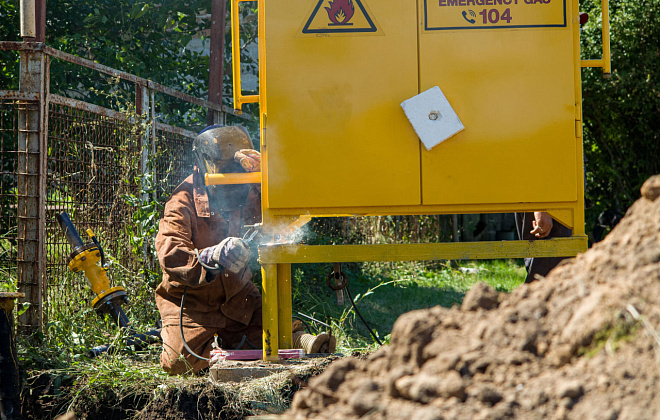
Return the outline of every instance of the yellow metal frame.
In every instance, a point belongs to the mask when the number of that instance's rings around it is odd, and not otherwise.
[[[602,59],[585,59],[580,62],[582,68],[591,67],[601,67],[603,70],[604,77],[609,77],[611,73],[611,64],[610,41],[609,9],[608,0],[601,0],[602,20],[602,25],[601,29],[602,37]]]
[[[244,184],[261,184],[261,172],[251,172],[249,173],[237,173],[215,174],[205,174],[205,185],[221,185]]]
[[[266,232],[288,234],[306,223],[314,216],[337,217],[352,216],[450,214],[546,211],[563,224],[573,228],[573,237],[547,240],[456,243],[369,245],[336,245],[328,246],[314,245],[272,244],[259,247],[259,257],[262,268],[263,288],[263,360],[277,361],[279,348],[290,348],[292,344],[291,321],[292,316],[291,297],[291,263],[323,263],[377,261],[416,261],[446,259],[482,259],[563,256],[573,256],[586,250],[588,244],[584,228],[584,212],[580,205],[584,200],[583,159],[582,146],[581,67],[601,66],[605,74],[610,73],[609,27],[608,0],[602,0],[603,20],[603,58],[599,60],[581,60],[577,0],[568,0],[572,3],[573,42],[574,50],[575,134],[578,152],[576,157],[577,189],[577,201],[573,202],[423,205],[303,208],[270,208],[268,194],[268,159],[266,77],[265,0],[258,0],[259,54],[259,73],[260,87],[258,96],[242,96],[240,86],[240,55],[238,5],[241,0],[232,0],[232,26],[234,86],[234,108],[240,110],[243,103],[260,102],[262,173],[226,175],[207,179],[207,184],[236,183],[256,183],[258,178],[262,185],[262,205],[263,227]]]
[[[393,244],[363,245],[297,245],[287,244],[263,246],[259,248],[260,260],[281,265],[295,263],[323,263],[377,261],[381,262],[402,261],[427,261],[445,259],[455,260],[476,259],[521,258],[560,256],[572,256],[584,251],[587,245],[587,237],[571,237],[547,240],[531,241],[473,242],[463,243]]]
[[[243,104],[259,102],[259,95],[242,95],[241,71],[240,50],[240,24],[239,3],[242,1],[255,1],[253,0],[231,0],[231,24],[232,46],[232,53],[233,91],[234,108],[238,111],[241,111]]]

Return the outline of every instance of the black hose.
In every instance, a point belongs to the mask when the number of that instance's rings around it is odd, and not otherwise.
[[[137,351],[148,345],[159,342],[161,339],[160,330],[157,329],[149,331],[144,334],[138,333],[134,331],[128,326],[128,330],[131,335],[126,338],[126,346],[134,346]],[[97,357],[106,352],[111,353],[115,352],[115,347],[110,344],[102,344],[104,345],[97,346],[89,350],[88,353],[89,357],[93,358]]]
[[[311,331],[311,326],[303,319],[299,317],[293,316],[292,315],[292,319],[301,321],[301,322],[306,329],[306,331]],[[318,328],[314,327],[314,330],[318,332]],[[299,312],[298,312],[300,315],[305,316],[307,316]]]
[[[367,322],[361,314],[357,308],[347,285],[344,288],[346,289],[348,296],[353,308],[366,327],[369,331],[372,336],[377,343],[382,346],[383,344],[373,332]]]
[[[103,249],[100,244],[96,237],[97,236],[92,236],[92,238],[91,238],[94,244],[98,247],[100,254],[101,262],[101,266],[104,268],[106,268],[106,262],[104,253]]]
[[[247,336],[244,336],[246,340],[245,341],[246,344],[253,349],[257,350],[261,349],[260,347],[256,346],[250,342],[247,338]]]
[[[241,340],[237,346],[236,345],[235,350],[240,350],[243,346],[247,340],[247,336],[245,335],[244,334]]]
[[[183,329],[183,312],[185,300],[186,295],[188,286],[185,286],[181,300],[180,308],[179,325],[181,339],[185,348],[190,354],[199,359],[207,361],[210,361],[210,359],[201,356],[195,353],[188,345],[185,339]],[[205,269],[210,270],[218,270],[222,268],[216,263],[214,267],[208,265],[203,262],[202,261],[199,255],[199,251],[195,247],[194,251],[199,262]]]

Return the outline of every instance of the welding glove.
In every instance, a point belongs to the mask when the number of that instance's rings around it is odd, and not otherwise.
[[[247,265],[250,257],[250,249],[248,244],[242,239],[234,237],[230,237],[225,239],[210,249],[210,260],[211,266],[218,264],[228,271],[234,274],[238,273],[244,269]]]
[[[259,152],[255,150],[251,149],[241,149],[235,153],[234,158],[235,162],[239,163],[243,169],[247,172],[256,172],[260,171],[261,157]]]

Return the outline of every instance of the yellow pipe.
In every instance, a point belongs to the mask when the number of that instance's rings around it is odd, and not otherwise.
[[[239,2],[242,1],[253,1],[251,0],[231,0],[231,24],[232,46],[232,62],[233,84],[233,91],[234,109],[238,111],[242,110],[242,104],[249,103],[259,103],[259,95],[242,95],[241,69],[240,50],[240,25]]]
[[[602,59],[587,59],[585,60],[581,60],[580,64],[582,68],[595,67],[604,67]]]
[[[283,349],[291,349],[293,344],[292,339],[292,308],[291,285],[291,264],[277,264],[277,273],[278,281],[277,285],[278,301],[278,315],[279,347]]]
[[[285,237],[291,235],[299,229],[310,221],[313,217],[305,215],[301,215],[294,221],[288,225],[281,231],[277,233]]]
[[[279,361],[279,357],[278,352],[279,348],[278,315],[278,294],[277,289],[278,283],[277,264],[262,264],[262,312],[263,334],[263,360],[270,361]]]
[[[259,101],[259,95],[246,95],[244,96],[239,94],[239,102],[241,105],[247,103],[258,103]]]
[[[561,210],[555,212],[558,221],[565,223],[568,227],[573,228],[573,236],[584,237],[585,233],[584,218],[584,172],[583,141],[582,118],[582,87],[580,61],[580,27],[579,16],[573,27],[574,59],[574,86],[576,109],[576,120],[575,135],[577,159],[575,163],[577,179],[576,191],[577,199],[576,207],[571,211]],[[579,4],[578,0],[573,0],[572,7],[575,15],[579,15]],[[570,219],[570,223],[566,223],[566,219]]]
[[[241,81],[240,54],[240,42],[239,19],[239,13],[238,9],[240,0],[232,0],[231,5],[231,22],[232,44],[232,61],[233,83],[233,92],[234,108],[239,111],[241,110],[241,104],[240,100],[242,85]]]
[[[259,91],[260,99],[259,103],[260,113],[260,146],[260,150],[262,157],[261,169],[263,174],[262,177],[262,189],[261,193],[262,209],[262,217],[268,218],[267,211],[269,207],[268,198],[268,152],[266,144],[267,109],[266,86],[267,82],[265,72],[266,61],[265,52],[265,4],[264,0],[258,0],[258,54],[259,58],[258,63],[259,69]]]
[[[610,77],[611,71],[610,39],[609,5],[608,4],[608,0],[601,0],[602,18],[602,39],[603,59],[604,63],[603,68],[603,72],[605,77]]]
[[[250,172],[248,173],[237,173],[215,174],[205,174],[205,185],[222,185],[245,184],[261,184],[261,172]]]

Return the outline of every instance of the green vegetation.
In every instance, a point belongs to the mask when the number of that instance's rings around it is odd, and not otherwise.
[[[210,44],[211,2],[207,0],[193,0],[184,2],[173,0],[154,2],[127,0],[93,0],[81,1],[64,0],[48,3],[46,21],[46,44],[51,47],[165,85],[199,98],[208,98],[209,57],[200,46]],[[51,60],[50,93],[76,98],[107,107],[112,106],[91,89],[104,87],[104,78],[94,71],[59,60]],[[207,109],[188,104],[164,95],[157,95],[158,113],[162,122],[195,130],[205,125]],[[242,2],[239,8],[243,20],[241,32],[243,71],[254,75],[258,73],[256,60],[248,54],[248,46],[256,42],[257,21],[245,18],[255,13],[256,2]],[[18,0],[0,0],[0,41],[20,41]],[[0,88],[18,90],[19,56],[15,51],[0,51]],[[226,30],[223,82],[224,105],[230,105],[232,91],[230,58],[231,54],[230,31]],[[246,114],[257,115],[257,104],[249,104],[243,107]],[[121,82],[119,88],[134,94],[136,88],[130,83]],[[253,135],[257,133],[258,118],[254,118],[249,128]],[[225,27],[230,28],[228,12]]]
[[[393,325],[399,315],[412,310],[427,308],[438,305],[449,307],[461,303],[466,292],[477,282],[485,282],[500,292],[510,292],[524,281],[524,268],[520,262],[509,260],[451,263],[439,262],[430,264],[412,263],[368,263],[347,265],[341,269],[347,276],[349,289],[359,310],[381,341],[387,342]],[[348,297],[344,306],[338,306],[336,292],[327,287],[326,280],[332,269],[332,265],[306,264],[292,267],[294,289],[293,302],[295,316],[297,311],[331,325],[340,339],[340,351],[347,353],[357,350],[373,350],[377,345],[351,306]],[[319,325],[318,329],[326,329]]]
[[[638,198],[641,185],[649,176],[660,173],[660,41],[660,0],[641,0],[637,1],[611,0],[610,4],[612,69],[611,78],[605,80],[600,69],[584,69],[582,73],[584,144],[586,176],[586,194],[595,206],[587,211],[587,231],[591,232],[597,216],[604,210],[613,209],[623,213]],[[590,20],[583,28],[581,37],[582,58],[601,58],[601,37],[600,0],[580,1],[580,11],[589,13]]]

